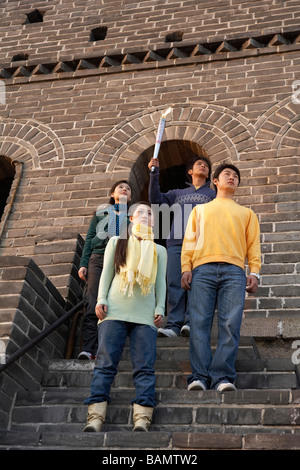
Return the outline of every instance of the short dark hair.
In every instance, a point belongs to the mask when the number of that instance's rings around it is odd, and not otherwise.
[[[200,160],[205,162],[208,166],[209,170],[208,179],[207,177],[206,181],[210,181],[211,175],[211,164],[210,160],[206,157],[201,155],[194,155],[188,162],[186,165],[186,172],[188,180],[191,181],[191,177],[188,172],[191,170],[196,162],[196,161]]]
[[[239,181],[239,185],[241,180],[239,169],[235,166],[235,165],[227,163],[222,163],[216,168],[213,176],[213,180],[218,178],[220,174],[223,170],[228,168],[231,169],[237,173]],[[217,192],[217,188],[215,184],[213,183],[214,188]]]

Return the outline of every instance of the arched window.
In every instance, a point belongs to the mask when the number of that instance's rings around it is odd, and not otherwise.
[[[186,170],[186,164],[195,156],[204,156],[209,158],[204,149],[195,142],[187,140],[167,140],[162,142],[158,156],[160,168],[159,175],[160,191],[165,193],[172,189],[182,189],[188,186],[188,180]],[[133,202],[137,200],[144,200],[148,201],[148,187],[150,178],[149,173],[148,164],[153,155],[154,146],[151,146],[142,153],[136,161],[132,168],[130,178],[133,189]],[[155,240],[160,244],[165,245],[165,240],[160,230],[159,237]],[[171,227],[173,214],[170,212],[170,217],[169,226]],[[161,214],[158,222],[160,228],[162,225]]]
[[[14,179],[16,171],[15,170],[15,166],[12,160],[4,156],[0,156],[0,221],[3,214],[6,204],[7,199],[9,195],[12,183]]]
[[[162,142],[158,156],[160,168],[160,186],[161,192],[166,192],[171,189],[184,188],[187,186],[186,165],[193,156],[198,155],[202,155],[208,157],[204,149],[196,143],[188,140],[168,140]],[[149,178],[148,161],[153,157],[154,146],[151,146],[141,154],[135,163],[131,171],[131,180],[135,181],[138,189],[136,189],[137,194],[136,199],[148,200],[148,190]]]

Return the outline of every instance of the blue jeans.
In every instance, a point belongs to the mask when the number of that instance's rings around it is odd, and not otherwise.
[[[167,285],[168,289],[167,306],[167,322],[166,327],[175,331],[178,336],[181,329],[184,324],[189,324],[189,318],[187,305],[189,292],[188,293],[181,288],[181,255],[182,245],[169,246],[167,250],[168,257],[167,258]]]
[[[105,320],[98,325],[98,345],[97,358],[94,370],[91,386],[91,396],[84,401],[85,405],[105,401],[110,402],[110,389],[118,368],[127,336],[130,338],[130,350],[133,368],[133,379],[136,391],[136,397],[132,402],[143,406],[154,407],[156,403],[155,400],[155,373],[154,366],[156,358],[156,348],[157,332],[155,328],[148,325],[125,322],[117,320]]]
[[[189,384],[195,380],[200,380],[209,388],[213,389],[221,382],[229,382],[234,383],[236,376],[235,364],[239,342],[242,317],[245,299],[246,277],[244,270],[232,264],[220,263],[208,263],[197,267],[193,270],[190,299],[190,351],[191,375],[187,377]],[[216,306],[217,306],[218,330],[218,341],[216,350],[213,356],[210,344],[212,323]]]

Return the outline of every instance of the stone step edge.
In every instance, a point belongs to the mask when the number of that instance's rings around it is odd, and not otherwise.
[[[278,359],[241,359],[236,361],[236,369],[242,372],[291,372],[296,370],[296,367],[289,358],[280,358]],[[89,361],[83,361],[75,359],[71,360],[53,360],[45,364],[45,372],[65,371],[68,372],[92,372],[95,366],[95,360]],[[190,367],[190,364],[188,360],[179,361],[169,360],[171,361],[157,360],[155,366],[156,372],[172,372],[189,371]],[[130,361],[126,360],[121,360],[120,362],[118,371],[132,371],[132,365]],[[253,369],[249,370],[251,366]]]
[[[235,392],[220,393],[214,390],[200,391],[189,391],[185,389],[173,389],[167,390],[158,388],[156,391],[157,406],[173,405],[182,406],[179,400],[184,401],[185,406],[200,406],[212,404],[241,406],[248,405],[256,406],[265,405],[271,406],[276,405],[295,405],[300,404],[300,389],[239,389]],[[45,390],[26,392],[21,392],[16,396],[15,407],[22,406],[69,405],[75,405],[82,404],[84,399],[89,396],[89,387],[77,388],[57,388],[53,389],[50,387]],[[120,395],[124,397],[127,395],[132,397],[136,394],[133,388],[124,388],[122,389],[112,389],[111,394],[111,406],[122,406],[127,403],[128,397],[126,397],[126,402],[120,399]],[[59,395],[63,395],[63,399],[60,403],[54,402],[55,397],[58,401]]]
[[[45,449],[82,449],[121,450],[125,451],[142,449],[144,454],[152,450],[180,450],[184,451],[233,449],[231,450],[300,450],[299,434],[257,433],[239,434],[189,432],[135,433],[131,431],[114,431],[103,433],[54,433],[49,432],[45,433],[33,432],[26,433],[18,431],[0,431],[0,448],[11,449],[26,449],[31,448],[40,450]]]

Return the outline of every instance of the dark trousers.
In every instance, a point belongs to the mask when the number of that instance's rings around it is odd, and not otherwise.
[[[98,290],[100,278],[102,272],[103,266],[103,254],[92,254],[89,260],[88,268],[87,291],[87,295],[88,303],[87,307],[85,311],[83,325],[83,351],[90,352],[94,356],[96,355],[98,343],[98,336],[97,327],[98,319],[95,312],[95,308],[97,301]]]

